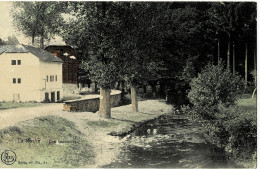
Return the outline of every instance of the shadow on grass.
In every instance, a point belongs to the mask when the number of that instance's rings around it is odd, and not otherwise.
[[[136,123],[136,121],[127,120],[125,119],[111,118],[111,119],[124,122],[132,123]]]

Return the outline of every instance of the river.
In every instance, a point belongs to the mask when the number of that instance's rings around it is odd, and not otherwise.
[[[180,115],[165,115],[146,124],[135,130],[132,134],[128,135],[122,146],[122,151],[115,161],[108,165],[102,166],[102,168],[167,168],[234,168],[238,166],[228,159],[222,150],[211,144],[206,142],[206,140],[203,136],[203,127],[199,124],[191,121]]]

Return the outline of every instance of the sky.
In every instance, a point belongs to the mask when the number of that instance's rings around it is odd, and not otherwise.
[[[17,35],[15,32],[15,30],[12,25],[12,18],[10,13],[12,4],[12,2],[8,2],[0,1],[0,17],[1,15],[0,20],[0,38],[5,39],[6,41],[8,36]],[[25,40],[24,38],[23,40]]]
[[[13,20],[11,15],[12,5],[13,2],[11,1],[0,1],[0,38],[4,40],[7,40],[8,36],[15,36],[21,44],[28,45],[30,44],[31,40],[31,39],[26,37],[13,26]],[[62,40],[62,38],[57,36],[54,37],[56,38],[49,43],[52,44],[56,44],[58,45],[65,44]]]

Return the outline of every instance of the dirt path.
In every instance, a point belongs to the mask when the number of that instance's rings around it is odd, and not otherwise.
[[[27,107],[10,109],[4,110],[0,110],[0,129],[15,125],[16,123],[27,120],[42,116],[49,115],[57,115],[62,114],[63,110],[63,103],[48,103],[50,104],[46,104],[40,105],[36,107]]]

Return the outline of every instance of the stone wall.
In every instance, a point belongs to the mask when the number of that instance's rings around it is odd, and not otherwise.
[[[88,97],[80,99],[64,101],[64,110],[72,112],[95,112],[99,110],[100,99],[99,101],[99,95],[95,95],[97,96]],[[114,107],[119,105],[121,100],[121,91],[112,91],[110,97],[111,107]]]

